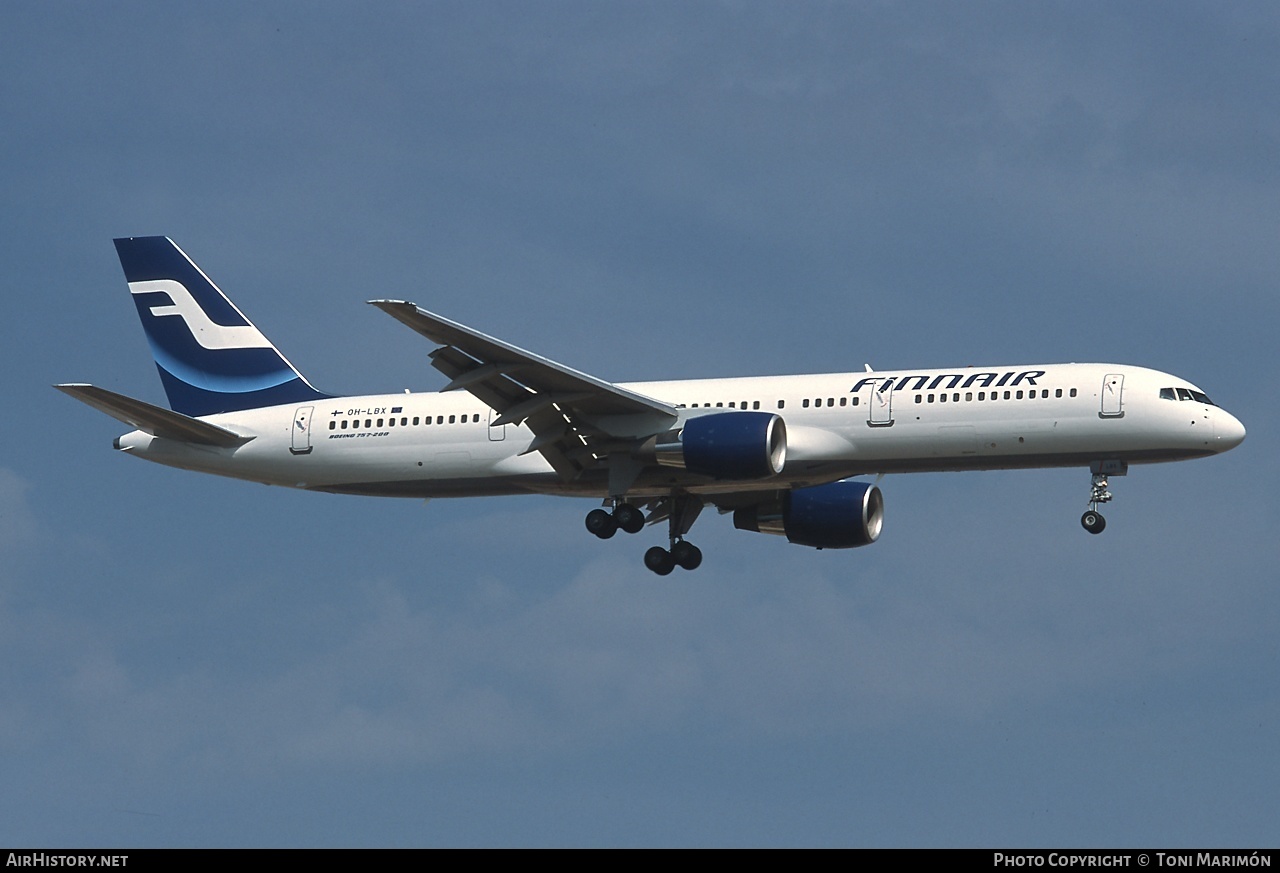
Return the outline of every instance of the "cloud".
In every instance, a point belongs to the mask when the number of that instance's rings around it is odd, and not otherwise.
[[[448,584],[468,593],[452,602],[425,601],[413,591],[422,582],[397,575],[359,582],[348,609],[277,604],[263,622],[288,622],[297,650],[274,650],[250,672],[210,656],[165,674],[131,670],[124,640],[69,643],[52,707],[101,749],[111,749],[150,770],[193,767],[209,775],[363,768],[385,771],[497,759],[549,760],[582,750],[604,750],[691,731],[741,744],[912,728],[920,722],[958,725],[979,722],[1013,704],[1111,688],[1201,660],[1249,627],[1230,625],[1250,593],[1204,592],[1195,573],[1118,565],[1099,571],[1096,557],[1073,548],[1048,556],[1040,546],[1004,546],[1002,562],[1019,571],[990,574],[984,564],[945,560],[973,536],[965,527],[932,536],[929,549],[904,557],[906,531],[928,529],[928,520],[900,519],[905,533],[879,553],[818,553],[708,531],[717,559],[693,575],[653,578],[628,554],[587,559],[574,576],[558,586],[531,585],[513,561],[450,576]],[[1081,580],[1074,588],[1045,587],[1046,561]],[[1163,600],[1153,605],[1153,583],[1162,587]]]
[[[27,500],[27,493],[30,487],[28,482],[7,468],[0,468],[0,553],[6,552],[32,542],[36,538],[38,527]]]

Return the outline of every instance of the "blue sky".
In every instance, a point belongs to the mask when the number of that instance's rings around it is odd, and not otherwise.
[[[1268,4],[499,3],[495,4],[14,3],[0,9],[0,182],[5,455],[0,470],[0,845],[1274,845],[1280,811],[1277,670],[1277,402],[1280,15]],[[350,393],[440,388],[422,340],[362,301],[401,297],[608,380],[1090,360],[1149,365],[1193,380],[1250,428],[1239,450],[1207,461],[1136,468],[1116,486],[1103,537],[1080,530],[1089,477],[1083,470],[887,477],[885,535],[867,550],[812,552],[705,517],[695,531],[708,560],[698,572],[657,579],[642,568],[636,539],[594,540],[581,527],[590,503],[535,497],[422,503],[306,494],[182,473],[113,454],[117,424],[48,388],[57,381],[89,381],[158,403],[164,399],[110,242],[112,236],[172,235],[321,390]]]

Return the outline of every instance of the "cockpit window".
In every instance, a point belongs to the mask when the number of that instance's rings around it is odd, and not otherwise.
[[[1212,406],[1215,405],[1209,397],[1202,392],[1180,387],[1176,388],[1170,387],[1160,388],[1160,398],[1168,400],[1193,401]]]

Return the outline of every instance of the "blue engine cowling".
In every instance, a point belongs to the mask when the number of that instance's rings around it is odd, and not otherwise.
[[[734,526],[739,529],[786,536],[791,543],[818,548],[852,548],[876,542],[883,526],[884,508],[883,497],[878,487],[863,482],[841,481],[818,486],[780,492],[762,503],[734,511]]]
[[[707,414],[687,420],[681,430],[663,435],[656,440],[653,451],[658,464],[687,470],[693,473],[723,480],[745,480],[766,478],[779,474],[784,467],[786,454],[786,429],[782,418],[772,413],[749,411]]]

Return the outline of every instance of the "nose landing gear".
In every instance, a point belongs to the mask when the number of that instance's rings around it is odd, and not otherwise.
[[[1091,490],[1089,501],[1089,509],[1081,516],[1081,523],[1085,530],[1092,534],[1099,534],[1105,529],[1106,523],[1104,516],[1098,510],[1098,505],[1112,501],[1113,496],[1109,490],[1108,478],[1101,464],[1095,464],[1092,469]],[[1123,475],[1122,471],[1117,475]]]
[[[1088,510],[1081,516],[1081,523],[1085,530],[1092,534],[1100,534],[1105,528],[1106,520],[1098,510],[1098,505],[1112,501],[1113,496],[1109,489],[1108,476],[1126,476],[1128,463],[1120,460],[1094,461],[1090,466],[1092,476]]]

